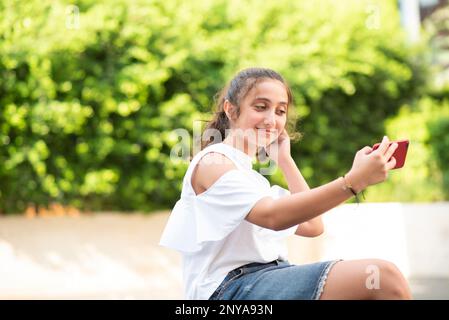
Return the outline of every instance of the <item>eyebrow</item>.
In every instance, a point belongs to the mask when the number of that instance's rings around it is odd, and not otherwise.
[[[256,97],[253,102],[255,102],[257,100],[261,100],[266,101],[270,103],[271,103],[273,102],[269,99],[265,97]],[[286,102],[282,101],[278,103],[280,104],[278,105],[283,105],[287,106],[289,104]]]

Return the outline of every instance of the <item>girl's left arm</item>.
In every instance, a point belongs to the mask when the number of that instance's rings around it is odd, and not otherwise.
[[[310,190],[309,186],[303,177],[296,164],[292,157],[289,157],[281,162],[280,160],[278,165],[283,173],[288,185],[289,189],[291,193],[298,193],[303,191]],[[324,231],[324,226],[320,215],[314,218],[300,224],[296,230],[295,234],[299,236],[310,237],[315,237],[321,235]]]

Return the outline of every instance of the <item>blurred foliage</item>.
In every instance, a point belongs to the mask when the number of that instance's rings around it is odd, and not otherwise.
[[[439,88],[436,92],[431,94],[432,98],[439,106],[437,111],[433,115],[432,120],[429,121],[427,125],[429,132],[428,138],[426,142],[431,151],[439,170],[441,173],[441,189],[444,196],[441,200],[445,200],[449,199],[449,82],[447,82],[445,87]],[[446,74],[448,70],[446,67]]]
[[[449,50],[449,19],[449,6],[443,6],[437,10],[424,21],[423,38],[423,43],[428,44],[431,48],[426,55],[431,72],[426,89],[426,95],[412,103],[403,105],[398,115],[386,121],[387,133],[393,139],[410,138],[410,143],[406,163],[403,169],[391,172],[388,182],[369,188],[367,195],[367,201],[442,201],[449,200],[449,76],[448,54]]]
[[[431,140],[428,141],[432,147],[433,154],[440,169],[442,173],[442,189],[444,192],[444,200],[449,198],[449,134],[449,113],[446,113],[444,117],[440,118],[431,123],[429,127]]]
[[[387,120],[386,125],[388,135],[396,140],[409,139],[410,143],[404,167],[398,170],[392,170],[389,174],[388,182],[373,186],[367,189],[366,195],[367,201],[406,201],[410,202],[439,201],[448,199],[448,186],[447,173],[449,172],[448,163],[449,111],[449,99],[442,101],[428,96],[417,101],[412,105],[403,105],[397,117]],[[446,187],[443,185],[446,178]]]
[[[427,42],[431,48],[430,52],[431,56],[432,64],[436,67],[440,69],[432,81],[435,86],[444,87],[449,81],[449,3],[444,6],[441,6],[430,15],[423,23],[427,38]]]
[[[209,119],[213,96],[239,69],[255,65],[273,68],[283,74],[292,87],[300,120],[298,129],[305,134],[303,141],[294,145],[292,152],[303,174],[312,187],[326,182],[350,169],[355,150],[378,141],[385,132],[384,120],[396,115],[401,105],[413,104],[424,92],[427,73],[420,51],[407,45],[401,30],[395,0],[370,1],[348,0],[291,1],[287,0],[265,1],[263,6],[256,0],[182,1],[178,0],[152,1],[136,0],[22,1],[0,2],[0,212],[23,211],[29,203],[46,204],[53,201],[91,210],[152,210],[173,205],[179,196],[182,178],[188,165],[186,161],[170,161],[170,152],[180,141],[173,129],[186,128],[191,134],[193,121]],[[284,183],[280,174],[270,177],[275,182]]]

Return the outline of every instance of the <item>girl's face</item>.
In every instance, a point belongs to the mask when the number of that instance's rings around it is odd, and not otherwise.
[[[276,140],[283,131],[287,120],[288,96],[284,84],[277,80],[272,79],[268,79],[258,83],[252,88],[241,102],[240,107],[240,114],[238,118],[231,121],[231,129],[237,131],[239,136],[243,133],[245,141],[252,145],[259,147],[264,147]]]

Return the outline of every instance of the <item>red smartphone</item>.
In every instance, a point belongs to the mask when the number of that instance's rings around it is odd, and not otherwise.
[[[397,148],[392,156],[393,158],[394,156],[396,160],[396,164],[393,169],[403,168],[405,161],[409,144],[409,140],[405,139],[406,140],[390,141],[389,146],[393,143],[397,143],[398,147]],[[379,147],[380,143],[376,143],[373,147],[373,151],[377,149]]]

